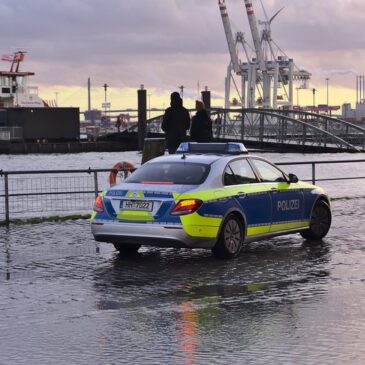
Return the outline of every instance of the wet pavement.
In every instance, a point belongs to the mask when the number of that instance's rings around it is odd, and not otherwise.
[[[137,256],[121,257],[109,244],[96,244],[92,238],[88,221],[84,220],[19,226],[0,229],[0,364],[269,364],[365,364],[365,198],[334,200],[333,205],[333,222],[331,230],[322,245],[310,246],[298,234],[250,244],[238,258],[230,261],[218,260],[211,256],[210,251],[143,248]]]

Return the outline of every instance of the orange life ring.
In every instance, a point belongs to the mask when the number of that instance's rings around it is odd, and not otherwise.
[[[116,185],[116,181],[118,173],[121,171],[123,172],[123,177],[124,179],[128,176],[129,172],[133,172],[136,168],[133,163],[126,161],[121,161],[123,162],[119,162],[115,163],[109,175],[109,183],[111,187],[115,185]]]

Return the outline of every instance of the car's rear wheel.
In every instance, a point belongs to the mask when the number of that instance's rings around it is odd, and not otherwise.
[[[141,245],[137,244],[129,244],[113,243],[114,246],[116,250],[123,254],[133,254],[137,253]]]
[[[244,232],[242,220],[236,215],[231,214],[226,217],[223,223],[221,229],[216,245],[211,249],[214,255],[220,258],[233,258],[237,256],[242,248],[244,236]]]
[[[309,229],[304,230],[300,232],[303,237],[309,240],[320,240],[325,237],[329,230],[330,229],[332,217],[330,208],[327,202],[321,200],[316,203],[313,209],[310,221],[310,225]]]

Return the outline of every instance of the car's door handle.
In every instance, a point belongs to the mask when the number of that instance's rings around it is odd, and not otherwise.
[[[278,191],[278,189],[274,187],[270,189],[272,193],[277,193]]]
[[[239,198],[243,198],[246,197],[247,194],[244,192],[238,192],[237,195]]]

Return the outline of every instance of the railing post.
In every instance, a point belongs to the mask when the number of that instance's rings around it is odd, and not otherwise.
[[[242,118],[241,125],[241,141],[245,140],[244,139],[244,134],[245,130],[244,127],[245,113],[243,109],[242,110],[242,115],[241,113]]]
[[[324,137],[324,147],[328,146],[327,145],[327,135],[325,132]],[[325,131],[328,132],[328,121],[329,120],[325,119]]]
[[[227,117],[228,114],[226,109],[224,112],[223,125],[222,138],[225,138],[226,133]]]
[[[215,123],[215,128],[216,128],[215,132],[215,136],[216,138],[220,138],[221,134],[222,125],[223,121],[222,116],[222,114],[225,119],[224,112],[218,111]]]
[[[262,142],[264,138],[264,114],[260,114],[260,121],[259,134],[259,138],[260,142]]]
[[[316,179],[315,181],[316,177],[315,168],[315,164],[316,163],[312,162],[312,183],[314,186]]]
[[[94,180],[94,187],[95,197],[97,197],[99,192],[98,185],[98,180],[97,171],[95,171],[93,172]]]
[[[9,226],[10,222],[10,218],[9,199],[9,194],[8,177],[8,173],[4,172],[4,190],[5,208],[5,220],[6,226]]]
[[[303,133],[302,140],[303,146],[305,145],[306,141],[306,126],[307,125],[303,124]]]

